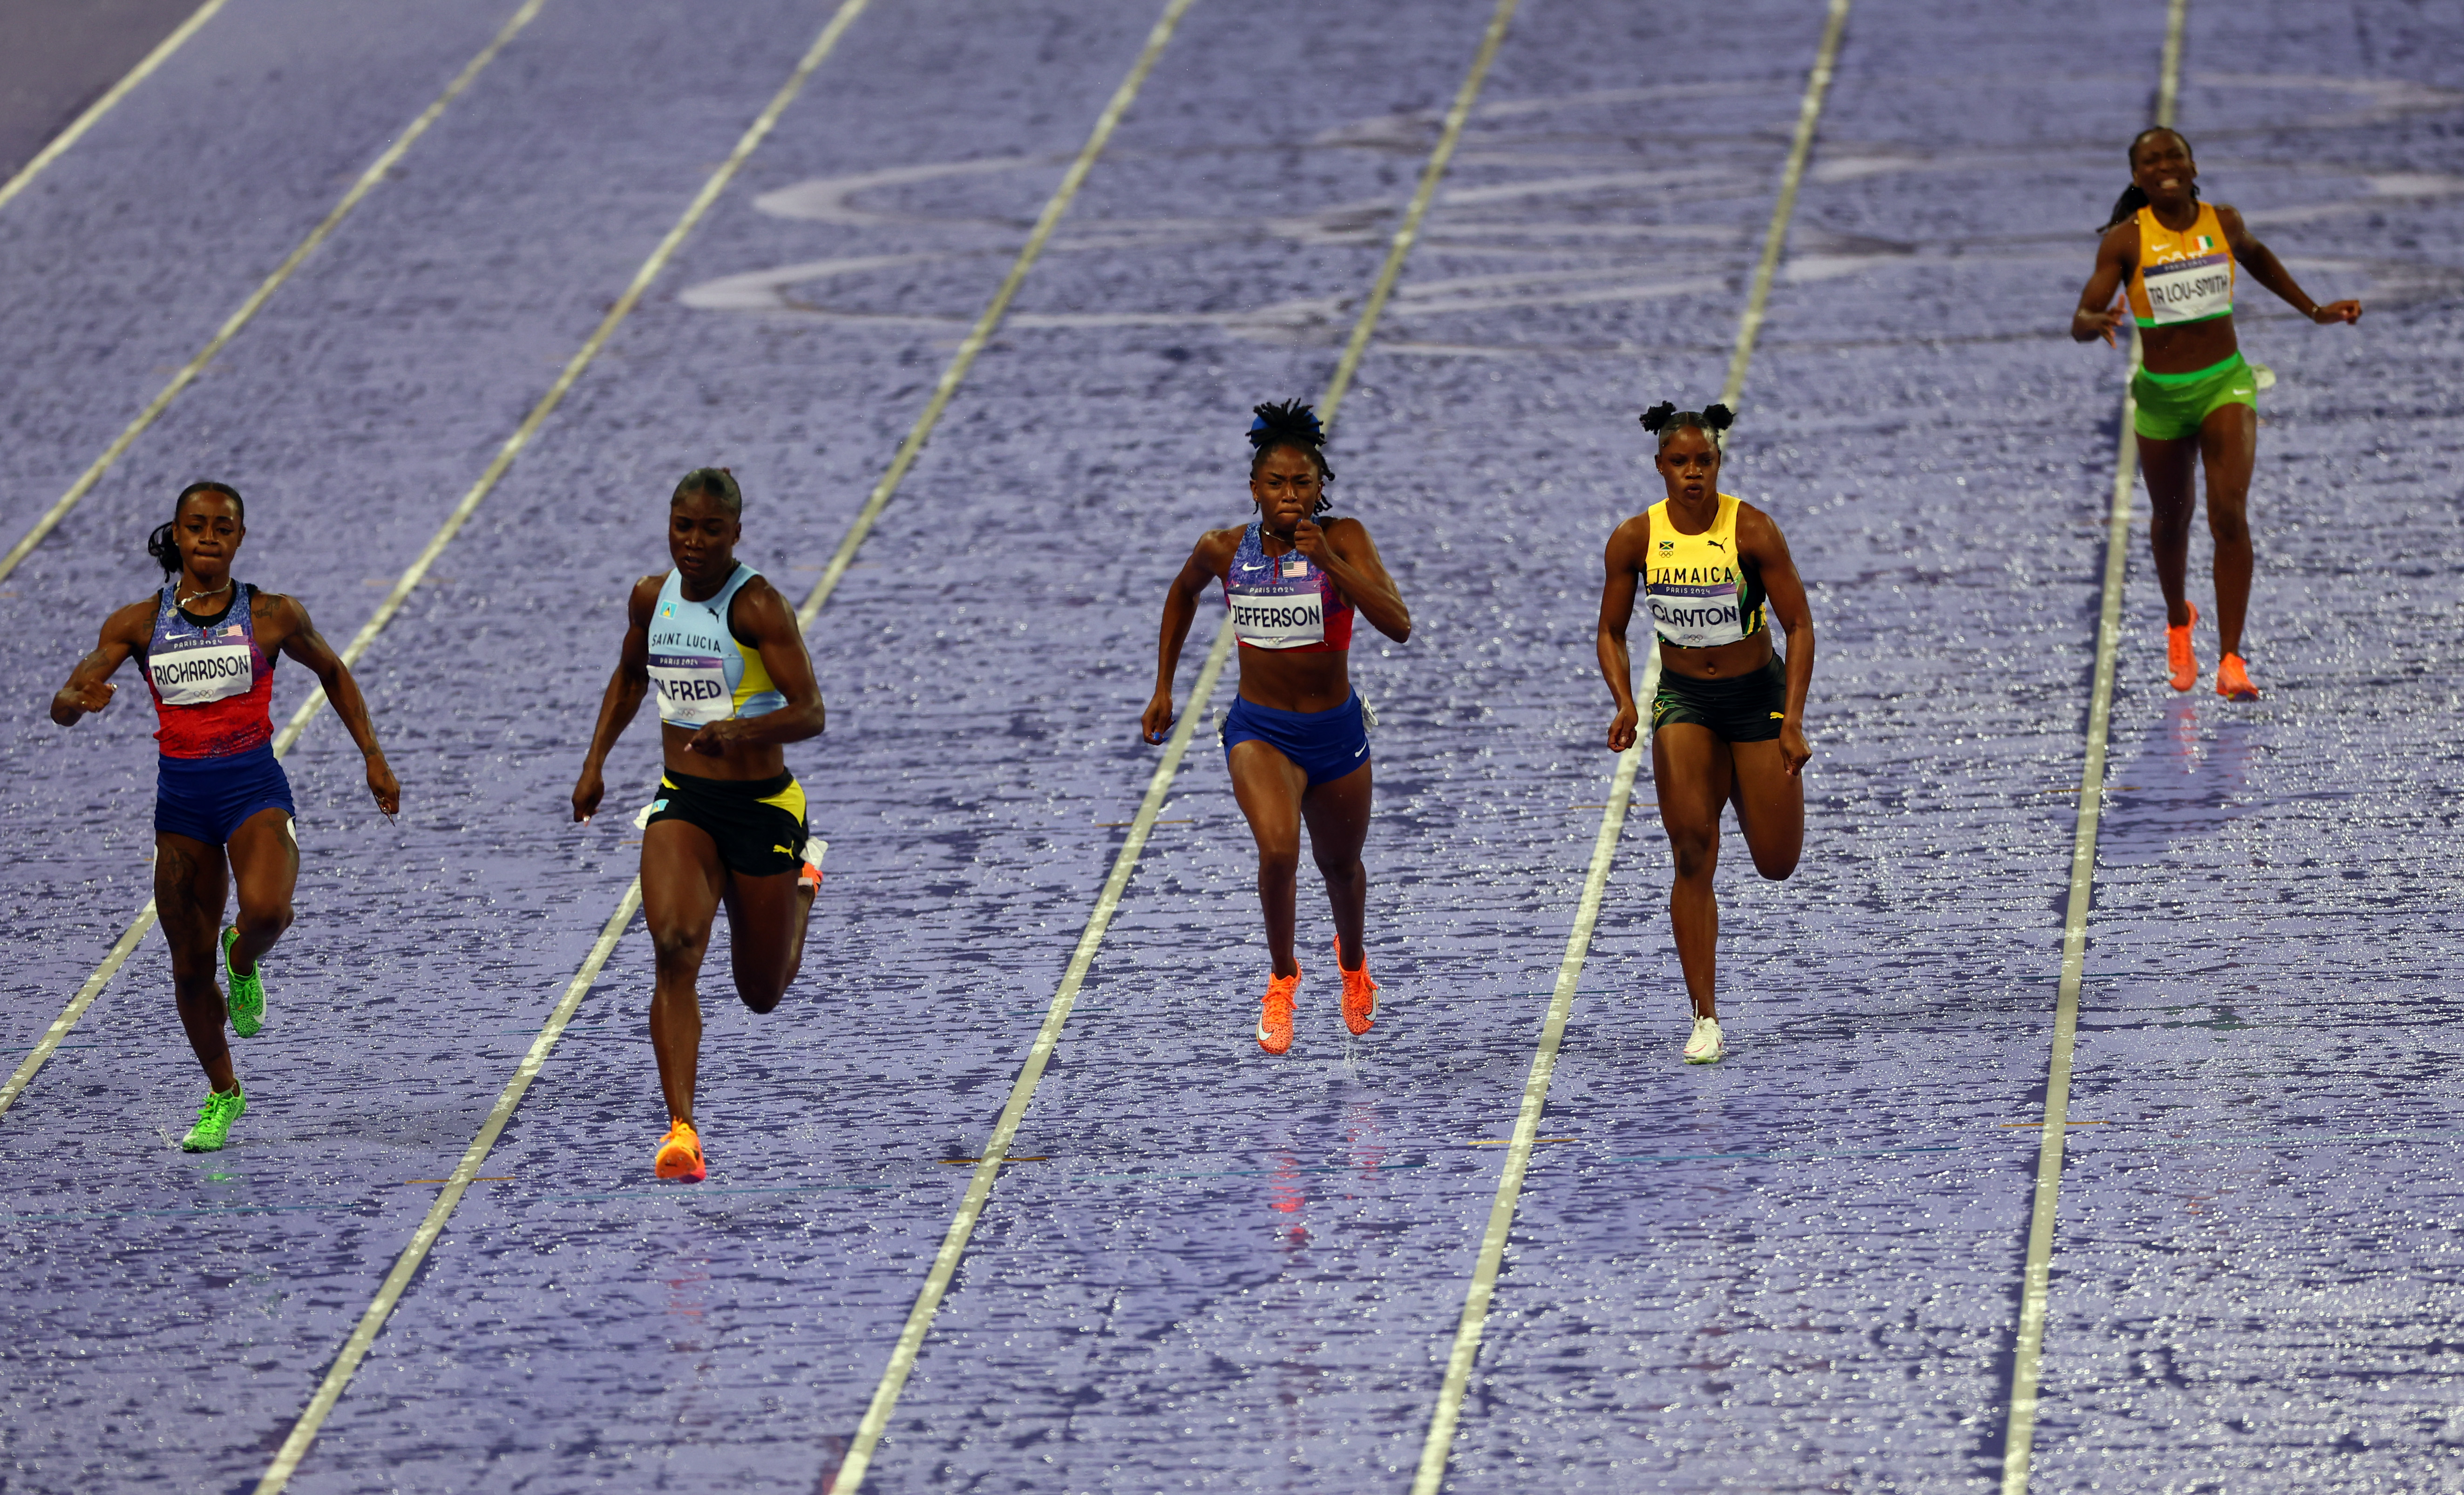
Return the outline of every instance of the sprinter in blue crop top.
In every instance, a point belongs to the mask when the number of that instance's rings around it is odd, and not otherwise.
[[[574,821],[588,822],[602,804],[605,758],[648,694],[657,692],[665,769],[653,802],[642,814],[641,900],[656,956],[649,1025],[671,1124],[653,1157],[656,1176],[689,1182],[706,1177],[706,1162],[693,1110],[701,1022],[696,980],[719,904],[730,910],[735,981],[741,1000],[758,1014],[774,1010],[798,973],[825,843],[809,841],[804,792],[784,765],[783,746],[823,733],[825,714],[795,613],[774,586],[735,558],[743,499],[727,469],[699,469],[684,477],[671,497],[667,533],[673,570],[637,582],[629,598],[628,627],[572,799]]]
[[[1168,592],[1162,616],[1156,686],[1141,720],[1146,741],[1162,742],[1175,722],[1172,679],[1201,595],[1220,586],[1240,649],[1240,684],[1221,732],[1235,792],[1258,846],[1260,890],[1272,965],[1256,1039],[1267,1053],[1284,1054],[1291,1044],[1293,1004],[1301,975],[1293,950],[1299,832],[1304,822],[1333,908],[1345,1024],[1356,1036],[1372,1026],[1378,987],[1367,973],[1364,938],[1366,876],[1361,858],[1372,805],[1367,715],[1348,677],[1347,655],[1355,613],[1397,643],[1408,639],[1411,620],[1365,526],[1357,518],[1315,518],[1326,505],[1323,430],[1308,406],[1291,402],[1257,407],[1251,430],[1250,494],[1257,512],[1250,524],[1203,534]]]

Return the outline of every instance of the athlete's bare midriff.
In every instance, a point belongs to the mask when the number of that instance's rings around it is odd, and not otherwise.
[[[1698,649],[1681,648],[1661,640],[1659,644],[1663,670],[1693,679],[1727,679],[1749,673],[1769,664],[1775,656],[1770,628],[1766,627],[1748,638],[1722,645]]]
[[[1343,705],[1353,694],[1348,673],[1348,653],[1334,650],[1272,650],[1242,646],[1239,695],[1256,705],[1287,712],[1309,714],[1331,710]]]

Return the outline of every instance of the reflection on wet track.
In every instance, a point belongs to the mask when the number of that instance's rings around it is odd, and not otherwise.
[[[1820,626],[1807,857],[1782,887],[1724,871],[1725,1012],[1734,1056],[1679,1064],[1682,991],[1661,910],[1666,858],[1646,796],[1626,826],[1454,1445],[1450,1488],[1977,1490],[1999,1471],[2101,574],[2121,362],[2059,335],[2157,70],[2148,0],[1991,11],[1858,0],[1749,379],[1727,485],[1786,527]],[[290,1486],[340,1490],[828,1489],[1153,769],[1136,717],[1163,582],[1200,528],[1236,519],[1247,406],[1324,386],[1490,11],[1478,3],[1197,4],[812,632],[829,735],[791,759],[832,841],[805,978],[758,1019],[713,992],[702,1070],[711,1181],[674,1189],[648,1176],[660,1117],[643,1016],[647,941],[628,934],[584,1000]],[[1371,951],[1385,986],[1378,1025],[1342,1028],[1323,918],[1305,901],[1298,1042],[1270,1062],[1249,1030],[1264,967],[1253,863],[1212,738],[1200,730],[864,1481],[866,1490],[1408,1489],[1606,796],[1608,711],[1589,657],[1599,547],[1649,497],[1636,410],[1716,394],[1823,9],[1800,0],[1642,11],[1533,2],[1514,20],[1336,431],[1334,496],[1374,527],[1418,625],[1354,651],[1377,708]],[[675,475],[723,461],[745,482],[747,559],[803,596],[932,393],[1093,121],[1145,43],[1155,6],[879,4],[841,46],[360,667],[405,786],[399,827],[366,814],[348,741],[329,720],[290,759],[305,850],[297,926],[270,961],[272,1021],[240,1048],[252,1109],[210,1157],[176,1150],[197,1079],[153,935],[1,1119],[15,1166],[1,1479],[12,1489],[252,1488],[463,1154],[622,892],[636,859],[627,824],[562,822],[627,582],[663,564],[657,518]],[[2464,77],[2451,25],[2387,0],[2226,8],[2191,1],[2182,107],[2211,197],[2238,205],[2308,286],[2370,308],[2360,328],[2312,330],[2245,281],[2244,347],[2279,382],[2262,397],[2249,706],[2166,686],[2143,502],[2125,604],[2034,1459],[2035,1489],[2437,1489],[2453,1483],[2458,1213],[2453,690]],[[379,602],[809,44],[824,16],[776,0],[692,12],[553,1],[0,591],[36,702],[113,605],[143,595],[144,531],[201,474],[251,496],[243,572],[304,599],[330,638]],[[504,19],[496,0],[349,18],[298,0],[234,0],[0,213],[11,538],[25,531]],[[4,1043],[23,1055],[150,890],[150,719],[124,697],[64,737],[30,706],[7,731],[11,975]],[[608,778],[648,791],[654,751],[638,731]]]

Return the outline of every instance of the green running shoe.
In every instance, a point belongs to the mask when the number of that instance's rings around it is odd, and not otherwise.
[[[246,1112],[244,1094],[236,1088],[228,1094],[217,1091],[210,1092],[200,1109],[198,1121],[181,1141],[184,1151],[192,1153],[221,1151],[226,1144],[232,1124]]]
[[[222,932],[221,944],[229,985],[228,1011],[232,1029],[242,1038],[255,1037],[263,1028],[265,1002],[261,960],[255,973],[243,977],[231,969],[231,953],[238,935],[234,926]]]

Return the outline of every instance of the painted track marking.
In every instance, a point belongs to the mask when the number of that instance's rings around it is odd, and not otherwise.
[[[1139,858],[1231,652],[1233,635],[1228,614],[1217,635],[1141,803],[991,1134],[975,1172],[865,1414],[830,1485],[837,1495],[855,1495],[920,1351],[1012,1142]],[[1500,0],[1461,87],[1320,405],[1320,420],[1330,429],[1419,230],[1520,0]]]
[[[1414,1495],[1437,1495],[1443,1485],[1455,1435],[1543,1113],[1555,1060],[1573,1008],[1648,735],[1618,757],[1575,916],[1529,1074],[1511,1138],[1412,1488]],[[1740,321],[1721,400],[1734,408],[1741,397],[1743,383],[1843,34],[1851,0],[1831,0],[1827,22],[1809,78],[1769,231]],[[1647,705],[1658,686],[1660,662],[1656,637],[1646,653],[1639,699]]]
[[[2063,933],[2063,944],[2006,1427],[2002,1495],[2026,1495],[2030,1480],[2060,1176],[2065,1154],[2068,1106],[2093,883],[2127,561],[2135,467],[2134,402],[2126,375],[2122,402],[2094,672]],[[2187,0],[2169,0],[2154,122],[2169,128],[2175,121]],[[2142,361],[2141,339],[2134,325],[2127,369],[2134,376]]]
[[[595,981],[640,903],[640,885],[637,878],[605,926],[588,957],[571,981],[484,1123],[380,1288],[256,1486],[256,1495],[277,1495],[295,1471],[466,1191],[478,1180],[478,1172],[514,1110],[549,1056],[564,1027]]]
[[[286,1484],[446,1225],[531,1083],[547,1059],[640,906],[640,882],[635,878],[461,1161],[388,1274],[257,1487],[257,1495],[276,1495]],[[434,560],[561,400],[691,231],[740,168],[868,0],[847,0],[795,71],[635,277],[631,285],[400,582],[343,655],[355,660],[396,611]],[[799,612],[800,626],[808,627],[905,474],[1133,99],[1193,0],[1171,0],[1135,65],[1115,94],[991,303],[942,377],[934,397],[854,521],[824,577]],[[320,692],[304,702],[277,740],[277,750],[289,747],[324,700]],[[982,1167],[997,1171],[1003,1149],[996,1145]],[[853,1490],[842,1472],[840,1489]]]
[[[223,9],[228,0],[205,0],[204,4],[65,129],[46,145],[0,188],[0,209],[27,188],[40,172],[74,146],[90,129],[158,69]]]
[[[254,317],[307,258],[321,246],[474,79],[537,15],[545,0],[526,0],[487,45],[456,75],[445,89],[356,180],[337,204],[222,324],[201,350],[187,363],[53,505],[0,560],[0,581],[4,581],[62,520]]]
[[[492,1150],[498,1136],[640,906],[641,889],[636,877],[626,892],[500,1097],[368,1307],[256,1487],[256,1495],[278,1495],[305,1454]],[[515,461],[775,125],[870,0],[844,0],[797,65],[655,249],[588,339],[583,344],[343,653],[346,662],[356,661],[394,615],[438,556]],[[277,751],[295,741],[325,698],[319,691],[304,701],[277,740]]]
[[[742,165],[869,0],[845,0],[798,66],[648,258],[598,325],[405,572],[340,654],[345,666],[357,664],[397,614],[450,542],[456,536],[601,351]],[[44,1039],[0,1090],[0,1115],[5,1113],[65,1036],[129,957],[159,915],[151,898],[47,1031]],[[327,700],[322,689],[313,689],[272,742],[277,759],[288,753]],[[536,11],[542,0],[529,0],[517,20]]]

